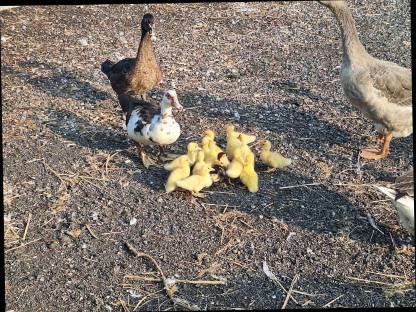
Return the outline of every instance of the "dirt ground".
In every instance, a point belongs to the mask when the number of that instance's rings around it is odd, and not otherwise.
[[[185,308],[167,296],[155,266],[147,257],[136,257],[126,243],[155,259],[166,277],[175,278],[177,290],[172,298],[203,309],[247,309],[345,307],[390,307],[415,305],[414,277],[415,271],[414,254],[400,252],[403,245],[414,244],[414,240],[400,227],[394,207],[372,185],[392,183],[397,175],[413,166],[413,136],[392,141],[390,157],[381,161],[367,161],[358,157],[359,149],[370,143],[369,136],[375,134],[373,125],[348,103],[340,86],[339,69],[342,54],[339,30],[330,11],[316,2],[260,2],[256,3],[221,3],[20,7],[1,12],[1,58],[6,311],[94,311],[174,310]],[[207,198],[193,199],[182,190],[165,195],[164,186],[168,173],[161,167],[144,168],[121,126],[122,115],[111,86],[99,67],[103,61],[135,56],[140,36],[140,19],[145,12],[154,13],[156,20],[156,53],[166,79],[152,94],[157,100],[174,82],[181,104],[188,109],[177,117],[183,131],[179,141],[170,147],[171,152],[184,152],[188,142],[200,139],[204,129],[216,129],[220,143],[224,144],[224,123],[232,122],[241,130],[271,140],[274,148],[295,162],[283,170],[270,173],[259,162],[260,191],[250,194],[240,182],[225,179],[205,191]],[[362,41],[371,55],[411,67],[410,1],[357,1],[349,2]],[[275,283],[263,271],[263,261],[275,276]],[[367,214],[371,215],[379,230],[370,225]]]

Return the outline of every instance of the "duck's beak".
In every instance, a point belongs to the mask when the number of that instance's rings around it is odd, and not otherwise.
[[[151,34],[151,38],[152,42],[156,42],[157,38],[155,34],[155,31],[153,27],[152,26]]]
[[[173,104],[174,109],[177,111],[183,111],[184,109],[184,107],[179,103],[178,99],[175,98]]]

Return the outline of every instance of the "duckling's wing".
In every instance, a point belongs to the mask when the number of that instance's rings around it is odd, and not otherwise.
[[[413,197],[414,195],[414,173],[413,169],[408,171],[404,174],[396,179],[394,186],[399,193],[406,194]]]

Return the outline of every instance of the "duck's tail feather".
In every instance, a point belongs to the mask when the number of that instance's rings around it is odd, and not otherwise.
[[[109,74],[113,65],[114,65],[114,62],[110,61],[111,60],[107,60],[101,64],[101,70],[108,78],[109,76]]]
[[[394,190],[386,187],[380,186],[375,186],[377,189],[388,197],[393,200],[396,198],[397,191]]]

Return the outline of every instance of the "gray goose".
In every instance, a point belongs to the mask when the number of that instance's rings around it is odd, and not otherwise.
[[[411,70],[391,62],[378,59],[371,56],[360,42],[351,12],[344,1],[317,1],[330,9],[336,17],[341,30],[343,49],[343,58],[341,68],[341,82],[346,96],[352,104],[362,112],[365,116],[373,121],[379,134],[379,140],[384,142],[382,149],[366,148],[362,149],[360,155],[366,159],[383,159],[389,154],[389,145],[393,137],[406,137],[413,133],[412,122],[412,89]]]
[[[146,98],[146,93],[152,89],[156,85],[161,82],[162,78],[161,70],[155,56],[152,40],[155,38],[154,25],[154,16],[148,13],[143,16],[141,23],[141,28],[142,34],[137,54],[135,58],[126,58],[116,63],[107,60],[101,64],[101,70],[108,78],[114,91],[115,91],[124,114],[127,114],[132,96],[139,95],[144,101]]]

